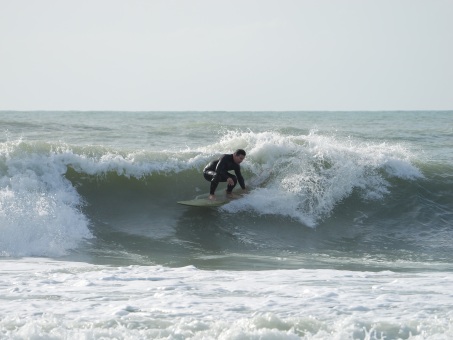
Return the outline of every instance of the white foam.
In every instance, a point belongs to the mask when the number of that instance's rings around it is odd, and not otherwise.
[[[146,338],[161,339],[165,338],[222,339],[242,338],[253,339],[352,339],[447,339],[453,336],[450,287],[453,283],[452,272],[407,273],[383,272],[378,273],[325,270],[221,271],[203,271],[193,267],[175,268],[148,266],[108,267],[69,262],[58,262],[33,259],[25,259],[17,261],[2,260],[0,268],[0,297],[3,301],[0,316],[0,338]]]
[[[245,198],[222,207],[227,211],[252,210],[259,214],[276,214],[298,219],[309,226],[313,226],[320,220],[330,215],[337,204],[352,194],[355,189],[364,199],[371,200],[382,199],[390,190],[389,178],[394,177],[410,180],[423,177],[422,173],[411,162],[412,155],[404,146],[381,143],[366,143],[350,138],[340,138],[333,136],[319,135],[314,130],[305,136],[288,136],[273,132],[254,133],[250,132],[231,132],[225,136],[219,145],[240,146],[248,151],[244,168],[250,170],[254,175],[250,180],[252,186],[258,187]]]
[[[13,143],[9,142],[4,144],[0,154],[0,163],[6,169],[0,173],[0,227],[2,236],[0,240],[0,254],[4,256],[28,256],[32,255],[45,256],[57,256],[65,254],[67,250],[75,248],[81,240],[91,237],[86,217],[80,211],[81,199],[69,181],[64,178],[65,166],[52,160],[52,155],[42,151],[43,145],[36,145],[36,150],[30,150],[30,146],[19,142]]]

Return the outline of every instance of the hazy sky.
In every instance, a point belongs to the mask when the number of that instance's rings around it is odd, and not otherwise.
[[[163,0],[0,0],[0,110],[281,110],[438,110],[453,109],[453,0],[276,0],[272,1],[260,0]]]

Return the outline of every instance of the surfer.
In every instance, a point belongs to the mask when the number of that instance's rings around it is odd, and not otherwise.
[[[209,200],[216,200],[215,191],[220,181],[221,182],[227,182],[227,188],[226,192],[227,196],[232,197],[232,191],[238,182],[243,190],[246,190],[244,179],[241,173],[240,164],[244,159],[247,153],[242,149],[238,149],[232,154],[224,154],[217,160],[212,161],[204,168],[203,173],[205,179],[211,182]],[[234,169],[235,175],[229,174],[229,171]]]

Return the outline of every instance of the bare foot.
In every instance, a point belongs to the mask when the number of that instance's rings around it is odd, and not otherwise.
[[[210,200],[214,200],[215,201],[216,200],[216,196],[214,195],[209,195],[208,199]]]

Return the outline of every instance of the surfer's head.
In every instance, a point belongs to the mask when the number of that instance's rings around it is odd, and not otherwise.
[[[239,164],[245,159],[246,153],[243,149],[238,149],[234,152],[233,156],[234,162],[238,164]]]

